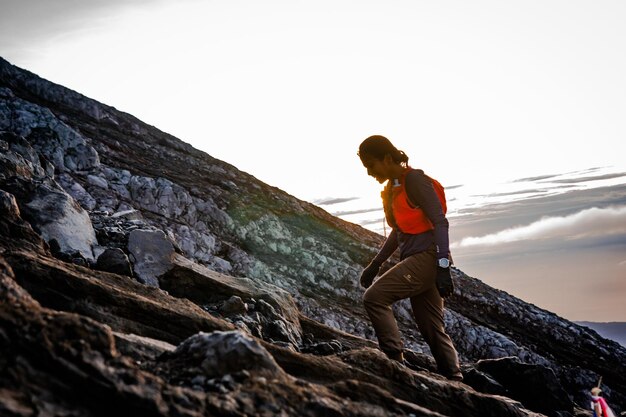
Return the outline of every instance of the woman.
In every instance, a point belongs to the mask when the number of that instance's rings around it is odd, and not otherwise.
[[[363,297],[365,307],[375,330],[381,350],[391,359],[403,362],[403,346],[391,306],[400,299],[410,298],[414,318],[436,361],[440,373],[449,379],[459,381],[463,379],[459,366],[457,353],[450,338],[445,331],[443,319],[443,299],[452,293],[453,287],[450,273],[448,223],[445,214],[445,199],[440,184],[427,176],[420,170],[412,169],[408,164],[408,158],[404,152],[400,151],[385,137],[376,135],[368,138],[361,143],[358,154],[368,174],[381,183],[388,182],[382,194],[386,219],[392,230],[378,254],[364,270],[360,279],[361,285],[367,289]],[[372,284],[382,265],[396,249],[400,250],[401,261]]]

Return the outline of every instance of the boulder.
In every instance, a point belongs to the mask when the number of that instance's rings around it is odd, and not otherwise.
[[[19,201],[24,213],[35,229],[39,231],[43,238],[49,243],[54,238],[58,243],[62,252],[71,253],[77,251],[89,261],[94,261],[92,246],[97,244],[96,236],[88,214],[72,197],[59,188],[44,183],[35,188],[27,201]]]
[[[264,337],[287,342],[297,346],[301,344],[302,330],[300,324],[299,311],[292,296],[284,290],[273,285],[245,278],[229,276],[210,270],[175,253],[172,259],[173,267],[159,277],[159,286],[174,296],[186,298],[202,305],[221,303],[235,295],[246,300],[255,299],[254,312],[262,315],[258,321],[263,327]],[[280,320],[281,324],[269,324]]]
[[[18,177],[13,177],[2,185],[4,189],[15,195],[22,215],[42,237],[48,243],[55,239],[58,244],[59,251],[64,253],[71,254],[78,252],[90,262],[94,261],[92,246],[97,244],[95,232],[88,214],[77,204],[75,200],[61,189],[55,181],[45,180],[38,182],[31,182]]]
[[[0,154],[0,177],[18,176],[27,178],[51,176],[41,164],[39,156],[26,140],[22,137],[10,132],[0,132],[0,147],[2,151]]]
[[[508,391],[498,382],[489,375],[474,368],[473,366],[467,369],[463,369],[463,382],[478,391],[481,392],[490,394],[506,396]]]
[[[179,363],[187,368],[198,368],[202,371],[204,376],[211,377],[220,376],[246,370],[259,372],[271,377],[283,376],[284,372],[276,362],[270,353],[253,338],[237,330],[234,331],[217,331],[210,333],[201,332],[192,336],[181,343],[171,355],[165,355],[168,360]]]
[[[245,302],[240,297],[236,296],[232,296],[232,297],[225,301],[220,309],[222,313],[227,315],[232,314],[243,314],[247,312],[248,308]]]
[[[507,396],[521,402],[526,408],[551,416],[556,416],[561,412],[573,413],[573,403],[552,369],[541,365],[523,363],[516,357],[506,357],[497,359],[480,360],[475,365],[477,370],[489,375],[507,390]]]
[[[119,248],[107,248],[97,259],[95,267],[96,269],[121,275],[132,276],[132,270],[128,256]]]
[[[135,276],[139,282],[150,286],[159,287],[159,282],[158,277],[172,268],[172,257],[174,253],[174,248],[172,244],[166,237],[165,233],[159,230],[147,230],[140,229],[131,231],[128,241],[128,250],[131,255],[131,261]]]
[[[0,215],[4,216],[8,219],[15,220],[19,218],[20,214],[19,207],[15,198],[13,195],[2,190],[0,190]]]
[[[98,187],[104,189],[108,189],[108,182],[103,178],[99,176],[95,175],[87,175],[87,181],[90,185]]]
[[[24,138],[11,133],[1,133],[0,140],[7,143],[8,151],[0,156],[0,187],[14,195],[22,215],[47,242],[56,241],[60,252],[70,254],[77,252],[88,261],[94,261],[92,248],[97,242],[94,230],[87,212],[49,176],[48,170],[41,166],[41,162],[47,163]]]

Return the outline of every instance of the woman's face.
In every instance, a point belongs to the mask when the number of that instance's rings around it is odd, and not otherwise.
[[[367,170],[368,175],[374,177],[378,182],[382,184],[390,178],[389,169],[389,159],[391,159],[388,155],[383,159],[377,159],[368,155],[364,155],[361,159],[364,166]]]

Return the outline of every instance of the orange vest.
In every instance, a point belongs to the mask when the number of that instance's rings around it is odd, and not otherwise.
[[[415,206],[409,202],[405,187],[405,183],[406,175],[413,169],[409,167],[404,172],[400,180],[400,186],[394,186],[393,181],[390,179],[382,194],[384,209],[387,222],[392,228],[397,228],[404,233],[413,234],[419,234],[435,228],[421,208]],[[432,182],[433,186],[442,206],[444,215],[447,210],[444,188],[438,181],[429,177]]]

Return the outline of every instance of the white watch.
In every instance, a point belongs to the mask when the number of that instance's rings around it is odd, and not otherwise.
[[[438,261],[438,266],[442,268],[447,268],[450,266],[450,262],[449,259],[445,258],[440,258]]]

